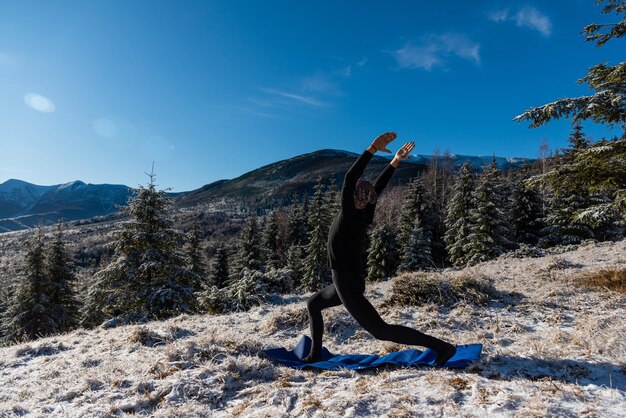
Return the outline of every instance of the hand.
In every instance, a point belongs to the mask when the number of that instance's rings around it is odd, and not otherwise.
[[[413,149],[415,147],[415,143],[411,141],[404,144],[403,147],[398,150],[395,157],[396,158],[400,160],[404,160],[409,159],[409,154]]]
[[[375,138],[371,145],[376,151],[379,151],[391,153],[391,151],[386,148],[388,144],[394,140],[397,136],[395,132],[387,132],[382,134]]]

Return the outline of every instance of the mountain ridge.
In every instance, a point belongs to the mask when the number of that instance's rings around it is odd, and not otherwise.
[[[337,149],[321,149],[264,165],[232,179],[221,179],[187,192],[167,193],[178,207],[190,207],[216,201],[227,201],[252,207],[267,207],[290,203],[293,196],[311,192],[320,176],[325,182],[334,181],[340,188],[346,172],[359,154],[349,151]],[[119,206],[126,203],[133,190],[130,186],[108,183],[94,184],[76,180],[65,183],[46,186],[33,184],[19,179],[10,179],[0,184],[0,232],[30,228],[38,224],[53,224],[60,218],[67,220],[76,220],[107,215],[117,211]],[[434,155],[411,155],[411,159],[402,163],[397,169],[389,185],[395,186],[404,184],[424,170]],[[487,156],[472,156],[449,154],[456,168],[466,161],[476,167],[484,166],[494,158],[500,168],[506,169],[535,161],[531,159]],[[394,154],[373,155],[364,176],[372,180],[382,171]]]

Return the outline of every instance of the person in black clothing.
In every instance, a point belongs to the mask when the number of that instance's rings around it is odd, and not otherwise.
[[[394,158],[376,180],[374,185],[360,178],[366,166],[376,151],[392,153],[385,147],[396,138],[395,132],[387,132],[377,137],[346,173],[341,193],[341,209],[330,228],[327,249],[332,275],[332,283],[316,293],[308,300],[307,305],[309,315],[312,344],[310,354],[303,360],[310,363],[321,359],[323,328],[322,310],[331,307],[343,304],[354,319],[377,339],[410,345],[417,345],[434,349],[437,353],[435,364],[439,366],[445,364],[456,352],[455,346],[406,326],[387,324],[364,295],[365,287],[365,275],[360,263],[360,255],[361,243],[365,238],[368,226],[372,223],[377,199],[387,184],[400,161],[408,159],[408,154],[414,147],[414,142],[407,142],[396,154]]]

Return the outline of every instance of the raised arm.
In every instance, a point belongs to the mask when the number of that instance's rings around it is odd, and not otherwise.
[[[405,160],[409,158],[408,156],[414,147],[415,146],[414,142],[407,142],[396,154],[394,158],[390,163],[378,177],[375,182],[374,187],[378,195],[380,195],[388,183],[395,170],[399,164],[401,160]]]

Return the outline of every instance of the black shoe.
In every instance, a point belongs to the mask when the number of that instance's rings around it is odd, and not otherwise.
[[[317,362],[321,360],[321,353],[311,353],[306,357],[302,360],[302,361],[306,363],[313,363]]]
[[[437,357],[435,361],[435,366],[441,367],[447,363],[447,361],[455,355],[457,350],[455,346],[450,344],[447,344],[447,346],[441,350],[437,351]]]

